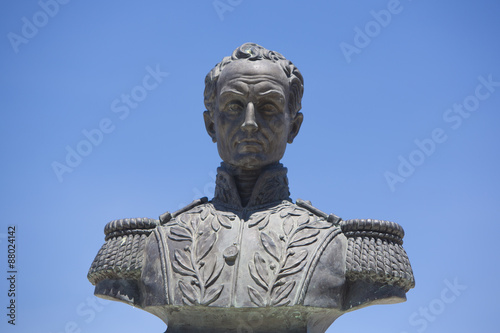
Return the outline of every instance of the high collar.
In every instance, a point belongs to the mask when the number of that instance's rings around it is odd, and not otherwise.
[[[290,200],[290,196],[287,176],[287,169],[282,164],[278,163],[263,169],[256,182],[249,201],[245,208],[267,205],[268,204],[285,200]],[[229,206],[236,208],[242,208],[240,196],[237,189],[235,180],[228,166],[223,162],[217,170],[216,186],[214,200]]]

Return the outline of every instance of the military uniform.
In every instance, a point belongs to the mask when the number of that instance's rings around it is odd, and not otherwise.
[[[251,332],[324,332],[337,317],[348,311],[371,304],[400,302],[405,300],[405,293],[414,286],[414,277],[406,254],[402,246],[403,230],[397,223],[375,220],[343,220],[333,214],[328,215],[315,208],[308,202],[299,200],[295,204],[290,199],[285,168],[281,164],[270,167],[260,175],[247,205],[242,207],[234,179],[222,163],[217,175],[215,197],[210,201],[203,198],[172,214],[163,214],[159,220],[143,218],[111,221],[105,228],[106,242],[97,255],[87,277],[96,286],[95,294],[101,297],[124,302],[141,308],[154,314],[168,322],[168,332]],[[234,322],[241,322],[240,327],[232,327]]]

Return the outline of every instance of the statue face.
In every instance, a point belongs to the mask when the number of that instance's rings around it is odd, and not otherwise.
[[[288,107],[289,89],[289,81],[280,66],[270,61],[265,60],[257,61],[238,60],[229,64],[223,69],[217,84],[216,108],[212,116],[207,110],[204,115],[207,131],[217,145],[219,154],[223,161],[233,166],[245,169],[258,169],[280,160],[284,154],[287,142],[292,143],[300,128],[303,114],[299,113],[293,119]]]

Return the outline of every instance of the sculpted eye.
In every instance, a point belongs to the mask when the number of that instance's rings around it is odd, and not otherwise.
[[[240,112],[243,108],[243,107],[240,103],[236,102],[231,102],[226,105],[225,109],[227,112],[236,113]]]
[[[266,103],[260,107],[260,111],[261,111],[266,114],[272,114],[279,111],[278,110],[278,109],[274,104],[270,103]]]

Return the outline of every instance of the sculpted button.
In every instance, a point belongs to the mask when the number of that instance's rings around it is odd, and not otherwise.
[[[238,255],[239,251],[236,245],[232,245],[230,246],[224,250],[223,255],[226,261],[230,262],[234,262],[236,258]]]

